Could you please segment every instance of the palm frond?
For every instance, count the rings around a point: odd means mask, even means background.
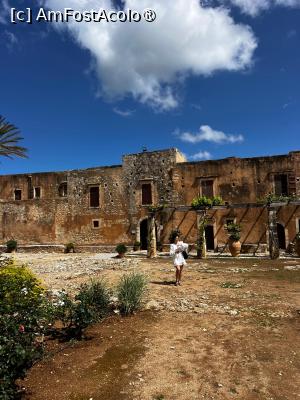
[[[4,117],[0,115],[0,156],[11,158],[15,156],[23,158],[27,158],[27,149],[24,147],[16,145],[23,139],[20,135],[19,130],[12,124],[6,121]]]

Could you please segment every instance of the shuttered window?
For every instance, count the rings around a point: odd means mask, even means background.
[[[97,208],[95,207],[99,207],[100,203],[100,195],[99,188],[98,186],[96,187],[90,187],[90,207]]]
[[[214,196],[213,187],[213,180],[204,180],[202,181],[201,182],[201,192],[202,196],[205,196],[211,198]]]
[[[279,196],[284,195],[288,195],[288,178],[287,174],[278,174],[274,176],[275,191],[275,195]]]
[[[142,205],[148,205],[152,204],[152,185],[150,184],[143,184],[142,187]]]

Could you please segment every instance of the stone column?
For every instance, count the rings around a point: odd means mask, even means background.
[[[147,257],[149,258],[153,258],[157,257],[157,247],[156,240],[155,221],[155,216],[154,214],[150,214],[150,215],[148,218],[148,244]]]
[[[197,211],[197,258],[201,259],[206,258],[206,240],[205,236],[206,216],[206,211],[204,210],[200,210],[202,211]]]
[[[270,258],[273,259],[278,259],[280,255],[278,238],[277,231],[277,211],[275,207],[268,206],[268,222],[269,242],[269,250]]]

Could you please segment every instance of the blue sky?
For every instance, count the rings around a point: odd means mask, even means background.
[[[126,6],[151,7],[157,12],[157,20],[153,23],[124,24],[100,23],[56,23],[10,24],[8,11],[10,7],[38,9],[30,2],[0,0],[0,80],[1,86],[0,113],[19,128],[24,139],[22,144],[29,149],[29,159],[1,160],[0,169],[1,174],[73,169],[104,165],[120,164],[122,155],[140,151],[144,145],[150,150],[178,147],[192,160],[214,159],[232,156],[243,157],[278,154],[300,149],[299,141],[300,123],[299,111],[300,99],[300,0],[253,0],[250,10],[248,0],[209,1],[203,8],[197,0],[127,0]],[[44,8],[57,10],[81,4],[83,10],[89,10],[93,5],[104,6],[111,5],[109,0],[97,1],[92,0],[72,1],[44,0]]]

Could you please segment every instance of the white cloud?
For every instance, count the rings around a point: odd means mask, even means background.
[[[212,158],[212,156],[209,152],[205,151],[201,151],[197,153],[188,157],[190,160],[195,161],[204,160],[208,160]]]
[[[14,46],[18,44],[18,42],[19,42],[17,37],[14,33],[7,30],[5,30],[4,33],[6,43],[5,43],[7,48],[10,50],[12,50]]]
[[[11,7],[10,8],[9,1],[7,0],[0,0],[0,23],[5,24],[7,24],[9,20],[10,11]]]
[[[254,17],[261,12],[270,8],[274,6],[299,7],[300,7],[300,0],[220,0],[221,3],[229,4],[230,3],[235,6],[240,7],[241,11]]]
[[[219,144],[232,143],[239,143],[244,141],[244,136],[240,135],[225,134],[224,132],[215,130],[210,127],[211,126],[206,125],[202,125],[199,129],[199,133],[182,132],[176,131],[175,133],[182,141],[195,144],[195,143],[199,143],[205,141],[211,142]]]
[[[174,108],[178,105],[178,97],[176,93],[176,84],[184,82],[185,78],[191,75],[201,75],[208,76],[218,71],[224,70],[231,71],[239,71],[251,66],[253,54],[257,46],[257,41],[250,27],[235,23],[225,8],[202,7],[199,0],[123,0],[124,8],[128,8],[141,11],[149,7],[155,10],[158,18],[152,23],[143,22],[135,23],[77,23],[61,24],[61,27],[66,27],[80,46],[89,50],[93,60],[94,69],[100,81],[101,93],[105,96],[112,99],[121,98],[129,94],[140,102],[161,110],[168,110]],[[44,0],[47,7],[54,10],[61,10],[65,7],[71,7],[77,10],[99,9],[99,0]],[[112,8],[112,0],[102,0],[101,7],[108,9]]]
[[[128,117],[132,116],[135,112],[135,110],[122,110],[116,107],[113,109],[114,113],[115,113],[123,117]]]
[[[200,104],[193,103],[192,105],[191,103],[191,107],[196,110],[198,111],[202,111],[203,108],[202,107]]]

